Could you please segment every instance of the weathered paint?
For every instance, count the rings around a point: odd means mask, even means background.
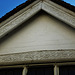
[[[31,63],[29,64],[33,63],[37,64],[36,63],[40,64],[38,63],[44,63],[42,64],[46,63],[48,63],[52,64],[49,62],[57,62],[55,63],[59,62],[69,62],[70,65],[70,62],[68,61],[74,62],[71,64],[75,64],[75,62],[72,61],[75,61],[75,50],[58,50],[60,51],[56,50],[43,50],[41,51],[32,51],[28,52],[18,53],[10,54],[0,55],[0,66],[1,64],[0,68],[2,65],[10,65],[17,64],[15,65],[23,64],[27,64]],[[59,63],[57,64],[60,65]],[[68,63],[64,63],[66,64]]]
[[[20,30],[16,33],[14,34],[9,38],[3,42],[1,43],[0,48],[0,55],[3,54],[17,53],[22,52],[34,51],[43,50],[62,50],[66,49],[70,50],[68,49],[74,49],[75,51],[75,30],[70,27],[64,23],[60,21],[55,18],[54,18],[51,16],[47,14],[44,14],[40,15],[32,20],[32,21],[28,23],[24,23],[24,25],[28,25],[26,26]]]

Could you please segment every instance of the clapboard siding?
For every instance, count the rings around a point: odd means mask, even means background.
[[[55,18],[51,16],[46,13],[44,13],[40,15],[38,13],[37,15],[39,16],[34,15],[36,16],[33,17],[28,21],[22,24],[26,27],[24,27],[17,32],[15,33],[10,37],[0,44],[0,55],[3,54],[17,53],[22,52],[34,51],[43,50],[56,50],[73,49],[75,50],[75,30],[70,27],[64,23]]]

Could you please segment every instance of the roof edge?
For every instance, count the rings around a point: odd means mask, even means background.
[[[72,5],[64,1],[60,0],[50,0],[53,1],[55,3],[56,3],[72,11],[75,12],[75,6]]]
[[[48,13],[59,19],[64,22],[71,26],[71,27],[75,28],[75,13],[57,4],[49,0],[45,0],[43,3],[42,9]]]
[[[9,18],[9,17],[13,15],[27,6],[37,0],[27,0],[27,1],[21,4],[9,12],[7,13],[3,16],[2,17],[1,19],[0,17],[0,23],[4,21]]]
[[[46,1],[44,0],[27,0],[26,2],[18,6],[9,12],[5,14],[1,19],[0,17],[0,23],[4,21],[9,18],[9,17],[13,15],[27,6],[32,3],[36,1]],[[51,1],[61,6],[63,6],[63,7],[68,9],[72,11],[73,12],[75,12],[75,6],[70,5],[70,4],[65,2],[61,0],[49,0],[47,1]]]
[[[34,15],[41,10],[42,7],[41,8],[42,3],[41,5],[41,1],[38,0],[38,1],[33,2],[33,3],[20,11],[14,15],[9,18],[5,23],[1,23],[0,28],[0,38],[1,38],[14,29],[24,22],[26,21]]]
[[[0,28],[0,38],[1,38],[11,31],[16,28],[24,22],[26,21],[41,10],[41,9],[50,14],[51,15],[52,15],[57,18],[66,23],[72,27],[75,28],[75,14],[69,10],[64,8],[64,7],[61,6],[51,1],[47,0],[41,1],[40,0],[33,2],[33,3],[20,11],[13,16],[9,17],[11,18],[11,20],[9,19],[4,25],[3,23],[1,27]]]

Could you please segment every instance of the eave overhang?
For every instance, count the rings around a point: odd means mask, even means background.
[[[41,10],[42,10],[55,17],[66,23],[72,27],[75,28],[75,13],[57,4],[49,0],[37,0],[35,1],[31,4],[18,12],[12,16],[7,19],[8,20],[3,21],[0,25],[0,38],[1,38],[11,31],[16,28],[24,22],[26,21]]]

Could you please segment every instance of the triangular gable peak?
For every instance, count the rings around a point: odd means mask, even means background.
[[[37,0],[35,1],[31,4],[18,12],[9,18],[5,21],[0,24],[0,38],[1,38],[14,29],[20,25],[24,22],[26,21],[41,10],[45,11],[46,12],[51,15],[52,15],[57,18],[66,23],[74,28],[75,28],[75,13],[57,4],[49,0]]]
[[[75,29],[74,31],[75,26],[74,24],[75,22],[74,15],[75,17],[74,12],[71,11],[67,9],[62,7],[63,6],[58,5],[51,1],[47,0],[37,0],[25,8],[15,14],[2,23],[0,25],[0,39],[0,65],[17,65],[21,64],[38,63],[45,63],[54,62],[56,64],[58,62],[68,62],[75,61]],[[71,25],[73,27],[70,27]],[[68,26],[69,24],[70,26]],[[6,35],[7,34],[9,35]]]
[[[5,36],[5,40],[3,39],[1,40],[3,40],[0,46],[0,55],[4,54],[17,53],[25,52],[45,50],[51,50],[49,51],[56,50],[67,50],[72,51],[70,50],[75,50],[75,37],[73,28],[69,27],[68,25],[63,22],[62,22],[54,17],[50,15],[43,11],[40,11],[27,21],[21,24],[21,25],[11,32],[10,33],[9,35]]]

